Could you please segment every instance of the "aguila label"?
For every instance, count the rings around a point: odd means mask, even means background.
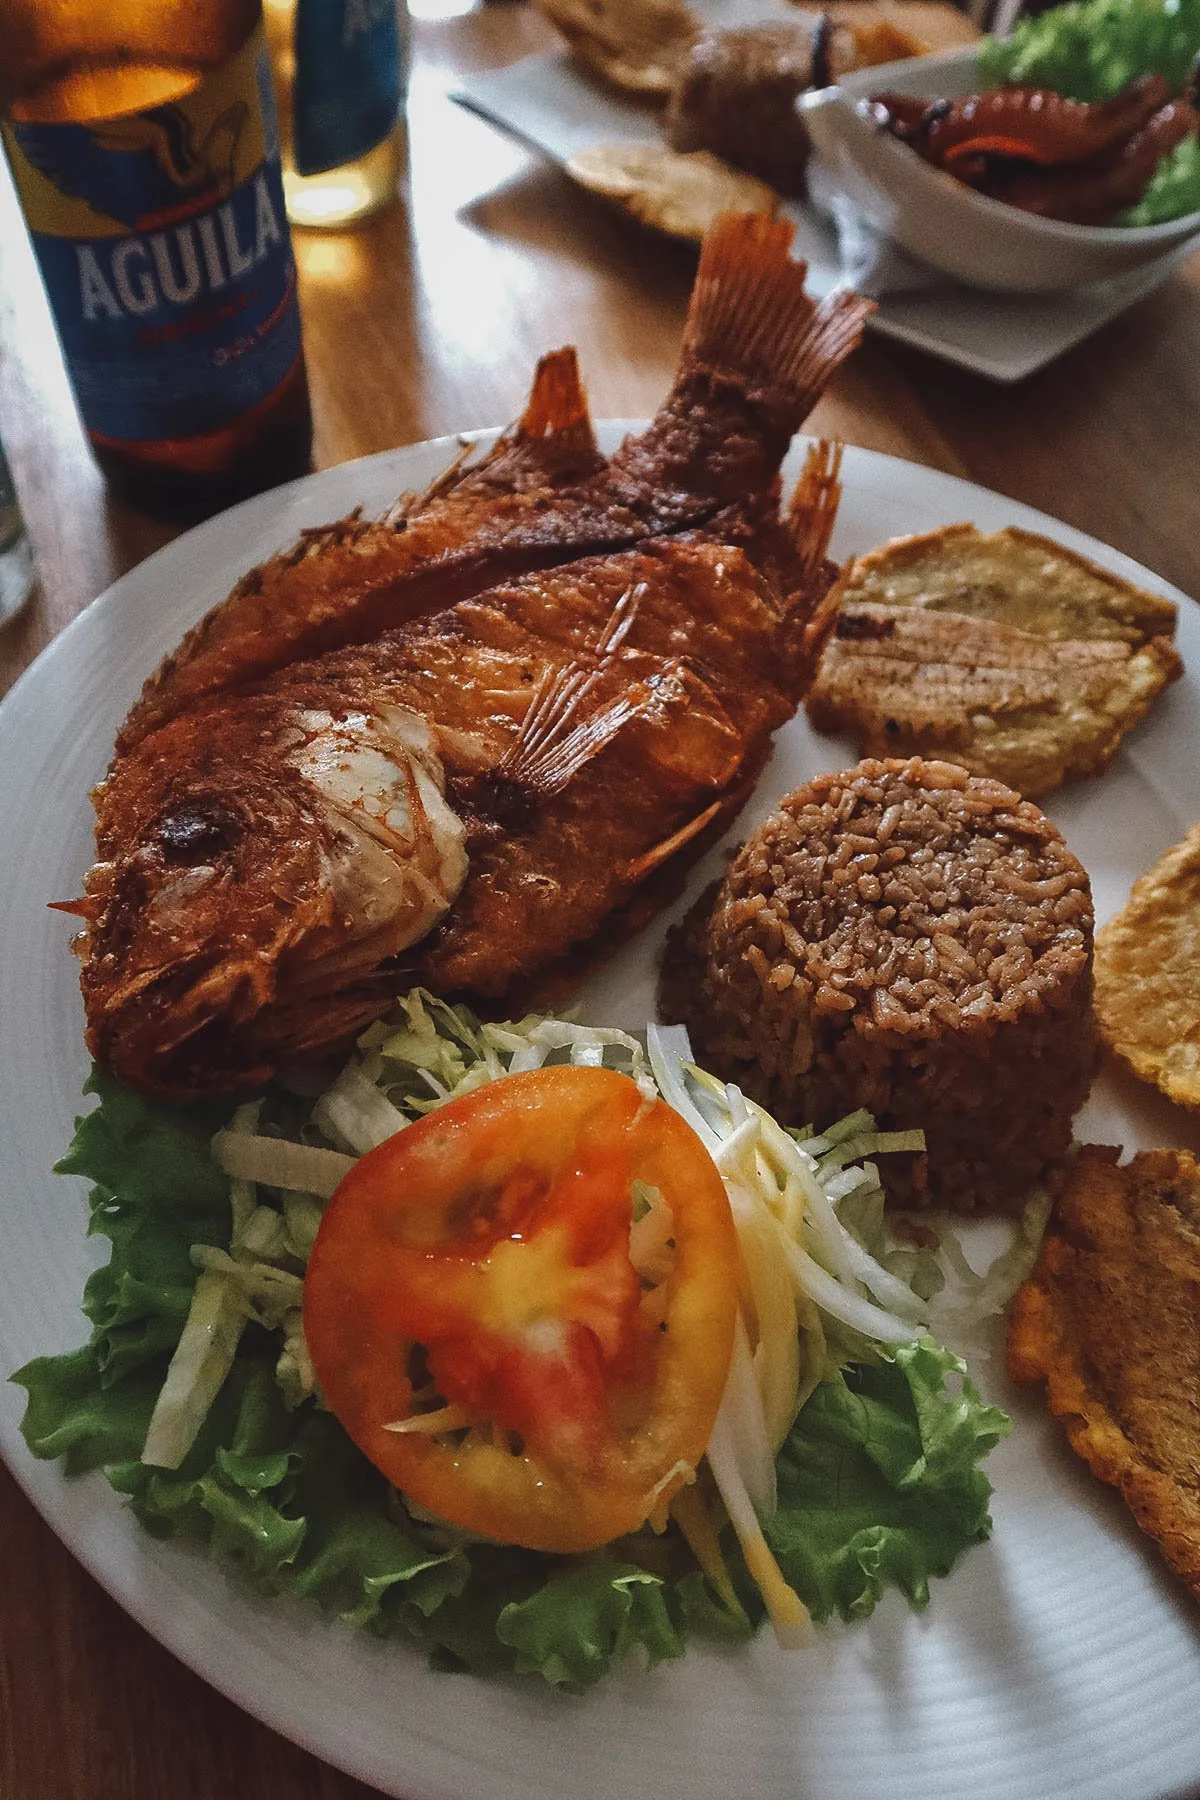
[[[239,52],[182,97],[144,111],[86,124],[5,122],[6,145],[84,422],[96,437],[151,442],[190,436],[227,426],[280,385],[301,352],[294,266],[284,211],[273,93],[260,31]]]

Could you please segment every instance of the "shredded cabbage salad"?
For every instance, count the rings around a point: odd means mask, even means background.
[[[534,1672],[567,1689],[584,1689],[639,1643],[650,1659],[679,1654],[688,1634],[744,1636],[766,1612],[781,1643],[794,1643],[815,1616],[865,1614],[890,1582],[924,1605],[928,1579],[991,1529],[980,1459],[1009,1428],[1003,1412],[983,1404],[959,1357],[937,1345],[929,1328],[964,1327],[1005,1303],[1035,1257],[1046,1206],[1033,1205],[1011,1250],[979,1276],[950,1237],[939,1254],[887,1241],[877,1157],[924,1148],[920,1132],[883,1133],[860,1111],[820,1134],[786,1130],[744,1094],[692,1065],[685,1032],[649,1026],[644,1038],[543,1016],[491,1025],[418,989],[363,1035],[347,1065],[315,1095],[279,1085],[210,1132],[212,1116],[155,1107],[98,1074],[90,1085],[101,1097],[60,1168],[92,1177],[92,1227],[113,1239],[113,1260],[90,1280],[83,1304],[94,1330],[83,1350],[33,1362],[15,1376],[30,1392],[24,1430],[34,1454],[63,1457],[69,1473],[102,1466],[150,1530],[196,1538],[267,1591],[298,1590],[370,1629],[423,1642],[441,1667]],[[741,1306],[731,1370],[699,1480],[676,1496],[665,1533],[647,1527],[603,1556],[564,1558],[479,1542],[402,1502],[322,1407],[301,1324],[304,1271],[325,1203],[355,1160],[429,1111],[494,1079],[553,1061],[618,1068],[683,1115],[724,1177],[741,1249]]]

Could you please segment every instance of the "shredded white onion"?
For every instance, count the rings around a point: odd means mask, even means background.
[[[312,1118],[318,1129],[335,1142],[341,1142],[358,1155],[364,1154],[391,1138],[408,1125],[409,1120],[354,1063],[350,1063],[313,1108]]]
[[[723,1420],[729,1443],[743,1481],[759,1517],[763,1519],[773,1516],[777,1502],[775,1462],[745,1329],[740,1316],[736,1322],[731,1361],[717,1421]]]
[[[719,1414],[707,1451],[707,1458],[712,1475],[742,1549],[747,1568],[760,1589],[778,1642],[784,1648],[796,1648],[805,1640],[811,1627],[811,1620],[806,1608],[785,1580],[765,1539],[744,1481],[725,1419]]]
[[[681,1066],[684,1056],[690,1063],[691,1049],[686,1032],[682,1027],[660,1027],[652,1023],[647,1026],[647,1052],[652,1072],[664,1099],[694,1130],[712,1155],[720,1146],[721,1138],[700,1113],[686,1090]],[[677,1047],[682,1038],[682,1057]]]
[[[292,1189],[329,1199],[357,1159],[333,1151],[286,1140],[221,1130],[212,1141],[212,1153],[219,1167],[228,1175],[285,1189]]]
[[[887,1312],[842,1285],[790,1238],[784,1238],[784,1251],[798,1286],[820,1309],[868,1337],[884,1343],[905,1343],[913,1341],[919,1334],[919,1329]]]

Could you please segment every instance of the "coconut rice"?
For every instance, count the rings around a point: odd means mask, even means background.
[[[1012,1209],[1069,1147],[1072,1116],[1086,1096],[1097,1058],[1091,1001],[1093,911],[1087,874],[1040,809],[997,781],[970,776],[956,765],[914,759],[865,762],[797,789],[743,847],[719,888],[710,891],[668,942],[661,994],[663,1017],[687,1024],[698,1059],[790,1122],[823,1125],[861,1106],[888,1129],[923,1128],[928,1151],[889,1168],[889,1193],[899,1204],[939,1206],[962,1212]]]

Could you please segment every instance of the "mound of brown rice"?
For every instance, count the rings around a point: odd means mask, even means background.
[[[823,1126],[863,1106],[887,1129],[923,1128],[927,1154],[887,1159],[886,1183],[895,1202],[961,1211],[1012,1209],[1069,1145],[1072,1117],[1086,1095],[1098,1056],[1090,1006],[1093,914],[1087,874],[1040,809],[997,781],[972,777],[956,765],[915,759],[862,762],[851,771],[820,777],[793,793],[743,847],[720,887],[710,892],[668,942],[661,993],[662,1016],[688,1025],[697,1059],[790,1122]]]

